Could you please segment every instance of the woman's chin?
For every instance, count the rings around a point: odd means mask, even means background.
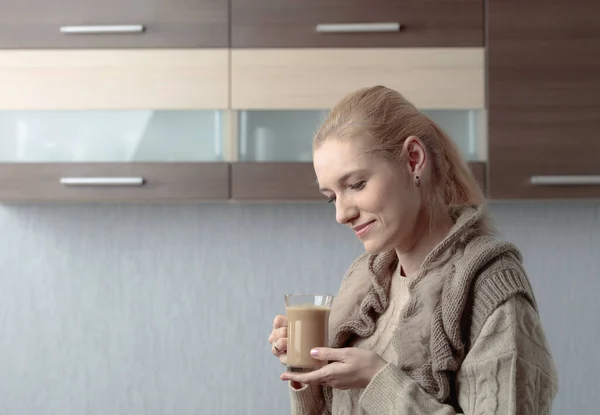
[[[389,244],[381,243],[383,241],[371,240],[364,240],[363,243],[366,252],[372,255],[376,255],[380,253],[389,251],[392,248],[387,245]]]

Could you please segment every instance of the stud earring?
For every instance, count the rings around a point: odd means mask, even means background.
[[[419,176],[415,176],[414,182],[414,186],[416,187],[420,187],[420,180]]]

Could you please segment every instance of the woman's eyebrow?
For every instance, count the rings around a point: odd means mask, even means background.
[[[364,169],[354,169],[356,170],[352,170],[345,173],[338,179],[338,183],[341,184],[345,183],[351,176],[361,174],[366,172],[366,170]],[[332,191],[330,189],[319,187],[320,192],[328,191]],[[317,180],[317,184],[318,186],[318,182]]]

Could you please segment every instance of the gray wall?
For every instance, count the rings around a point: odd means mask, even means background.
[[[289,414],[286,385],[277,379],[283,368],[272,358],[267,340],[273,316],[283,311],[282,294],[288,291],[335,291],[346,268],[362,248],[348,231],[335,223],[333,207],[322,204],[241,205],[225,204],[175,206],[0,206],[0,415],[28,415]],[[600,370],[598,307],[600,287],[600,204],[561,204],[492,205],[501,232],[523,250],[562,382],[554,414],[597,414],[596,378]]]

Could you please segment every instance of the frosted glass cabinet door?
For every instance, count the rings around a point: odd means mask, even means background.
[[[227,199],[229,195],[229,164],[223,160],[223,117],[220,111],[175,111],[12,111],[0,112],[0,201],[44,202],[49,201],[105,202],[110,201],[190,201],[208,199]]]
[[[240,111],[238,123],[239,133],[239,159],[245,161],[312,161],[312,139],[318,127],[327,115],[327,111],[306,111],[254,110],[252,111]]]
[[[304,162],[312,160],[312,141],[317,128],[327,115],[328,111],[274,110],[239,111],[238,125],[239,129],[239,159],[243,161],[276,162]],[[486,157],[485,134],[485,112],[480,110],[442,110],[424,110],[423,112],[448,133],[455,142],[466,159],[470,161],[483,161]]]
[[[239,111],[238,116],[239,145],[238,150],[239,161],[231,165],[231,197],[235,199],[282,200],[299,200],[324,199],[317,189],[316,179],[312,164],[312,141],[317,128],[327,115],[327,111],[273,110]],[[476,178],[485,191],[486,136],[486,128],[485,111],[475,110],[452,110],[443,109],[423,111],[454,140],[463,155],[467,159]]]
[[[8,111],[0,112],[0,162],[120,162],[163,161],[168,162],[191,161],[217,161],[223,158],[222,115],[220,111],[175,111]]]

